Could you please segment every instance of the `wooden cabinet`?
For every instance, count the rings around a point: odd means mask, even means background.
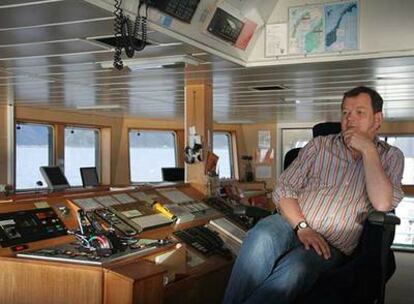
[[[163,288],[164,290],[163,281],[164,275],[166,271],[161,267],[153,264],[147,261],[139,261],[139,262],[125,265],[104,271],[104,299],[103,303],[108,304],[154,304],[163,303]]]
[[[0,258],[0,303],[9,304],[79,304],[83,303],[92,304],[102,304],[103,273],[101,268],[79,265],[75,265],[51,262],[36,261],[13,258],[6,258]]]

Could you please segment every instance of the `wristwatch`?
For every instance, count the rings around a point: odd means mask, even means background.
[[[301,221],[295,226],[294,231],[296,233],[299,231],[297,230],[308,228],[309,226],[307,222],[305,221]]]

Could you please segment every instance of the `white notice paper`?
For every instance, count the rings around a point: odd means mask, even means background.
[[[267,149],[271,147],[271,135],[270,130],[259,130],[258,133],[258,147],[261,149]]]
[[[265,56],[269,57],[273,56],[286,55],[287,53],[287,23],[281,24],[270,24],[266,25],[265,46]]]

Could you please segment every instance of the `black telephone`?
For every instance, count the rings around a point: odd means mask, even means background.
[[[226,218],[227,218],[232,222],[238,226],[246,231],[253,227],[254,222],[252,218],[244,215],[238,215],[235,211],[238,207],[243,206],[235,200],[228,197],[213,196],[208,198],[205,202],[210,206],[224,214]]]
[[[178,19],[187,23],[190,23],[200,1],[201,0],[150,0],[148,4]]]
[[[217,233],[204,226],[200,226],[198,227],[194,227],[179,231],[174,232],[174,235],[198,251],[207,256],[217,253],[227,253],[228,251],[224,246],[223,240],[219,237]]]

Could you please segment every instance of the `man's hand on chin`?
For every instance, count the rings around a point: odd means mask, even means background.
[[[367,132],[361,132],[354,128],[350,128],[343,132],[344,140],[346,145],[351,151],[354,159],[358,157],[359,155],[363,154],[370,149],[374,147],[373,141],[375,137],[375,133],[374,129],[370,130]]]

